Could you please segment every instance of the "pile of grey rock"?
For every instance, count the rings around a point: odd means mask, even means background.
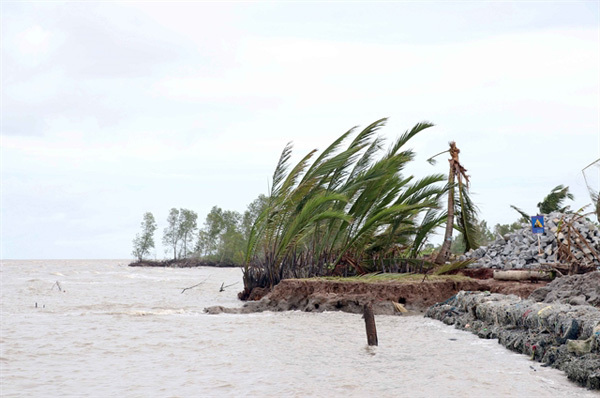
[[[471,268],[518,269],[538,269],[541,265],[556,263],[558,259],[558,252],[559,242],[566,244],[568,240],[565,232],[564,221],[559,232],[559,225],[562,219],[569,222],[578,233],[569,235],[572,242],[575,238],[583,249],[578,248],[574,243],[570,248],[571,252],[577,260],[585,261],[600,268],[600,261],[593,259],[592,252],[600,253],[600,232],[596,226],[584,218],[574,220],[574,215],[557,213],[553,213],[544,216],[545,226],[545,232],[539,236],[533,234],[530,225],[523,224],[523,228],[513,233],[500,237],[488,246],[483,246],[475,250],[471,250],[458,260],[477,259],[475,263],[470,265]]]

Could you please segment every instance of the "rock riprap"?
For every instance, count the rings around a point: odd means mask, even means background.
[[[565,372],[570,379],[590,389],[600,389],[600,310],[592,306],[537,302],[530,299],[522,299],[513,295],[462,291],[444,302],[434,305],[427,310],[426,316],[436,319],[460,329],[470,331],[482,338],[498,339],[499,343],[514,351],[528,355],[534,360],[542,362],[544,366],[552,366]]]
[[[600,252],[600,232],[596,226],[582,217],[571,214],[552,213],[544,216],[545,224],[545,232],[538,237],[532,233],[530,225],[523,224],[523,228],[513,233],[500,237],[488,246],[483,246],[467,253],[460,259],[478,259],[475,263],[471,264],[469,268],[520,269],[537,269],[544,265],[555,264],[560,261],[571,263],[579,263],[588,267],[600,267],[598,256]]]
[[[596,271],[580,275],[565,276],[554,279],[551,283],[532,292],[529,298],[540,302],[579,305],[587,304],[600,308],[600,271]]]

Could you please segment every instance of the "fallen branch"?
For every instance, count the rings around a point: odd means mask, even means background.
[[[204,283],[208,278],[208,277],[204,279],[204,280],[199,283],[189,287],[185,288],[184,287],[181,293],[182,294],[187,290],[194,288]]]
[[[225,286],[224,287],[224,282],[223,282],[220,288],[219,292],[222,292],[226,289],[224,288],[230,287],[237,284],[238,282]]]

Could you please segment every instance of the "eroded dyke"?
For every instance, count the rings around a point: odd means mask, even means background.
[[[205,311],[212,314],[223,313],[247,313],[269,311],[281,311],[296,310],[308,312],[341,311],[352,313],[362,313],[364,304],[372,302],[375,315],[391,315],[400,313],[394,303],[400,304],[413,313],[423,312],[429,306],[447,299],[461,290],[491,291],[517,294],[525,298],[534,290],[543,284],[504,282],[489,280],[477,280],[464,278],[464,280],[432,280],[404,282],[391,281],[372,283],[349,281],[313,280],[304,280],[292,279],[282,281],[268,294],[260,300],[247,302],[241,308],[227,308],[219,306],[206,308]]]
[[[513,295],[496,294],[487,292],[462,291],[445,301],[431,307],[426,311],[427,316],[464,330],[470,331],[482,338],[498,340],[500,344],[514,351],[525,354],[547,366],[552,366],[565,372],[570,380],[591,389],[600,389],[600,309],[587,305],[576,305],[538,302]]]

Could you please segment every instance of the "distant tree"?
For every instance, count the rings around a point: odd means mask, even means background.
[[[154,232],[156,231],[157,227],[153,214],[150,212],[146,212],[143,217],[143,220],[141,224],[142,232],[136,235],[135,239],[133,241],[133,249],[132,254],[139,260],[137,261],[142,261],[145,255],[149,254],[151,248],[155,248],[154,239]]]
[[[487,245],[491,242],[495,240],[494,234],[489,228],[485,220],[480,220],[476,226],[476,235],[477,235],[476,239],[479,243],[483,245]]]
[[[517,221],[510,224],[496,224],[494,227],[494,234],[498,236],[503,236],[505,235],[523,228],[523,224],[521,222]],[[526,221],[529,222],[529,220]]]
[[[223,227],[221,235],[219,237],[219,244],[218,249],[219,261],[224,262],[237,262],[241,264],[243,259],[244,239],[243,235],[240,230],[240,226],[242,217],[237,211],[223,211]]]
[[[475,240],[481,245],[487,245],[494,240],[494,235],[490,229],[489,229],[485,220],[481,220],[475,224],[473,230],[473,236]],[[464,236],[461,232],[457,237],[452,243],[451,248],[451,253],[456,254],[464,253],[467,251]]]
[[[198,257],[206,257],[208,254],[208,249],[210,244],[210,240],[208,234],[204,228],[198,231],[198,239],[194,251],[195,249],[195,255]]]
[[[167,226],[164,230],[163,235],[163,244],[168,248],[173,250],[173,257],[176,261],[177,257],[177,250],[180,239],[179,231],[179,210],[175,208],[172,208],[169,213],[167,220]]]
[[[217,206],[214,206],[206,217],[203,228],[198,233],[198,238],[196,246],[196,255],[213,261],[241,263],[243,259],[243,250],[245,246],[245,242],[242,225],[242,218],[241,214],[235,211],[223,210]]]
[[[200,232],[197,247],[203,249],[203,255],[208,256],[215,255],[217,251],[219,242],[219,238],[224,228],[223,210],[217,206],[213,206],[213,207],[206,217],[203,228]]]
[[[186,209],[180,209],[179,214],[177,229],[178,229],[179,243],[180,247],[179,256],[181,258],[183,253],[183,258],[186,258],[188,255],[188,247],[191,246],[194,239],[195,232],[197,228],[197,221],[198,215],[194,211]]]
[[[264,194],[260,194],[256,199],[249,204],[247,208],[242,217],[241,226],[242,233],[246,241],[249,239],[252,227],[258,217],[263,210],[267,206],[268,198]]]

